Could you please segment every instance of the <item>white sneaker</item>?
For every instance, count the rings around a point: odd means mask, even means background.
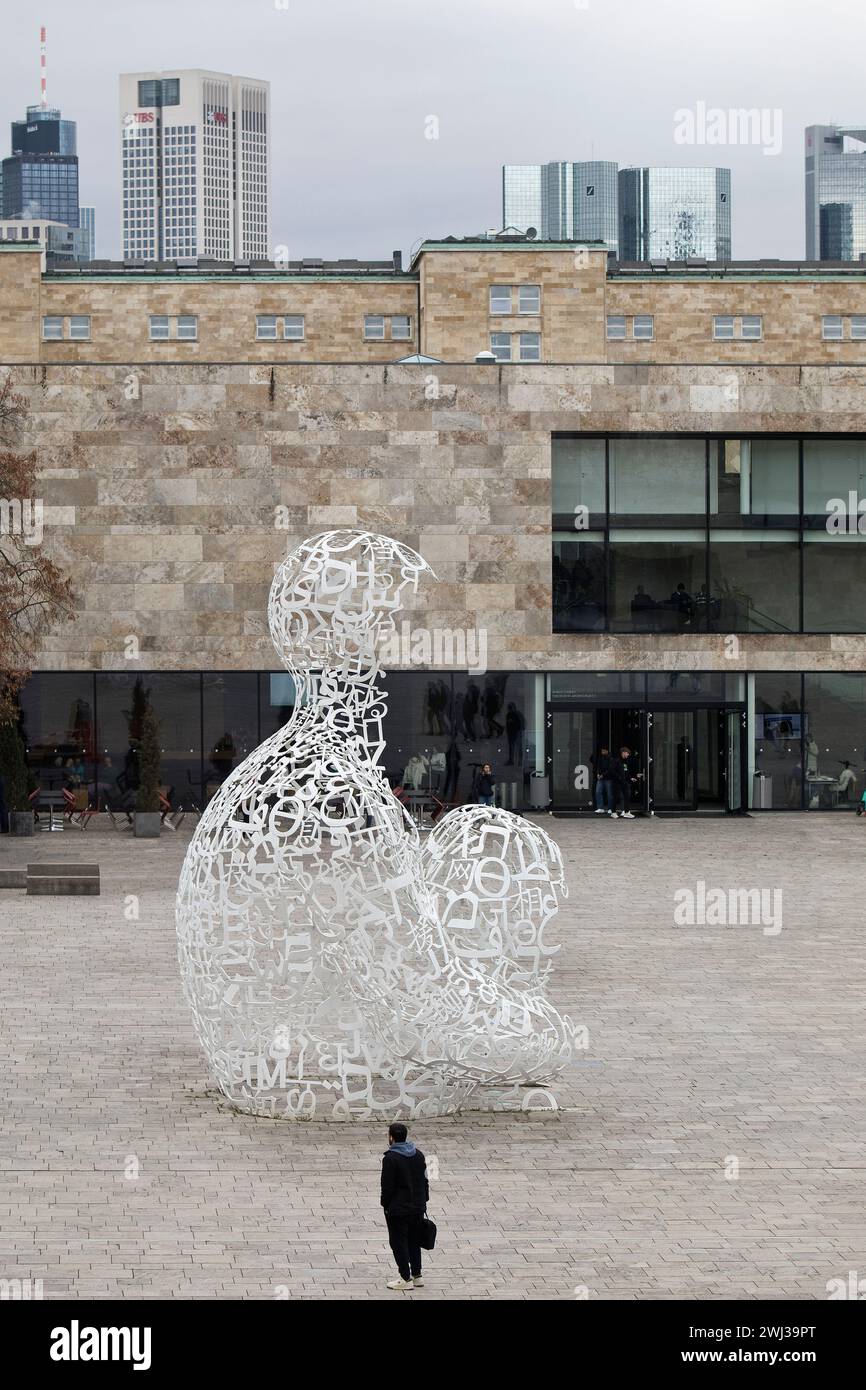
[[[613,818],[617,818],[619,814],[619,813],[615,811],[608,812],[608,814]]]
[[[387,1283],[387,1288],[393,1290],[401,1290],[408,1291],[414,1289],[414,1282],[412,1278],[404,1281],[401,1277]]]
[[[605,812],[604,808],[599,808],[595,810],[595,815],[601,814],[605,814]]]
[[[629,811],[622,813],[622,818],[628,818],[632,819],[635,818],[634,814]]]
[[[413,1276],[413,1281],[414,1287],[422,1287],[424,1282],[423,1278],[420,1274],[419,1276]]]

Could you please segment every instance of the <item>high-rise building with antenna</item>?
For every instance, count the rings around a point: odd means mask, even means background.
[[[26,118],[11,123],[11,155],[2,161],[2,215],[4,219],[39,219],[62,223],[75,230],[77,259],[86,259],[87,234],[80,231],[79,176],[76,122],[62,118],[60,109],[49,106],[47,92],[46,31],[43,25],[40,31],[40,102],[26,108]]]

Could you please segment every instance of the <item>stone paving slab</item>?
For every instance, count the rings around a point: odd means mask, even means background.
[[[554,989],[555,1001],[589,1029],[589,1045],[558,1086],[559,1113],[454,1117],[413,1126],[413,1137],[438,1166],[430,1204],[442,1235],[417,1298],[822,1299],[829,1279],[866,1274],[866,1113],[866,911],[859,883],[866,829],[852,814],[702,820],[544,821],[562,847],[572,890],[553,933],[563,946]],[[183,1001],[175,958],[172,896],[191,827],[157,841],[136,841],[93,824],[86,834],[86,858],[101,864],[102,898],[35,900],[14,889],[0,895],[0,1017],[5,1056],[0,1154],[0,1277],[42,1279],[45,1298],[381,1298],[392,1269],[376,1192],[383,1137],[379,1125],[290,1124],[236,1114],[213,1089]],[[714,887],[783,888],[783,928],[676,926],[673,893],[700,880]],[[57,836],[0,843],[0,869],[57,858]]]

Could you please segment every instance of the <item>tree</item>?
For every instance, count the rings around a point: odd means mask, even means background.
[[[139,745],[139,783],[136,801],[136,810],[140,812],[158,812],[160,808],[159,801],[161,756],[159,738],[159,728],[152,707],[148,704],[141,721],[141,733]]]
[[[35,530],[28,535],[21,525],[22,510],[32,517],[38,499],[37,466],[35,453],[22,453],[16,446],[25,427],[28,412],[25,398],[13,390],[11,374],[7,373],[0,384],[0,718],[15,718],[16,693],[28,675],[44,631],[59,620],[74,618],[72,588],[57,566],[48,558],[39,539],[34,544]]]
[[[0,723],[0,776],[3,780],[7,808],[11,811],[29,811],[30,777],[26,762],[24,746],[15,722],[11,719],[3,719]]]

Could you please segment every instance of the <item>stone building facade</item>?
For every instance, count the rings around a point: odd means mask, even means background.
[[[393,268],[230,274],[40,273],[38,250],[0,249],[0,359],[30,403],[25,445],[38,449],[48,548],[73,579],[78,618],[45,637],[39,672],[267,672],[279,669],[267,636],[266,597],[274,566],[295,542],[322,529],[353,527],[385,532],[420,550],[439,577],[421,591],[410,621],[427,630],[484,630],[487,670],[534,677],[534,762],[541,771],[557,698],[555,676],[714,672],[749,683],[757,673],[865,678],[866,618],[837,630],[725,630],[719,623],[627,632],[604,623],[558,632],[554,618],[552,461],[557,439],[642,437],[679,440],[739,438],[866,439],[866,346],[852,335],[866,311],[866,268],[727,271],[615,267],[598,248],[441,244],[423,248],[409,272]],[[541,333],[541,361],[474,362],[492,331]],[[305,313],[309,337],[303,343],[255,339],[257,314]],[[755,774],[754,744],[767,728],[741,684],[738,697],[718,696],[719,710],[742,707],[750,748],[743,775]],[[150,341],[148,316],[196,314],[196,341]],[[89,316],[90,339],[43,341],[42,319]],[[760,339],[713,339],[716,316],[762,317]],[[411,319],[412,340],[366,339],[365,317]],[[514,313],[491,315],[491,287],[515,286]],[[520,313],[520,285],[540,286],[536,313]],[[631,320],[649,314],[655,320],[650,341],[632,337]],[[626,338],[610,338],[609,319],[626,318]],[[839,317],[843,336],[827,339],[824,319]],[[807,740],[807,719],[796,716],[791,739]],[[801,802],[813,800],[800,770]]]

